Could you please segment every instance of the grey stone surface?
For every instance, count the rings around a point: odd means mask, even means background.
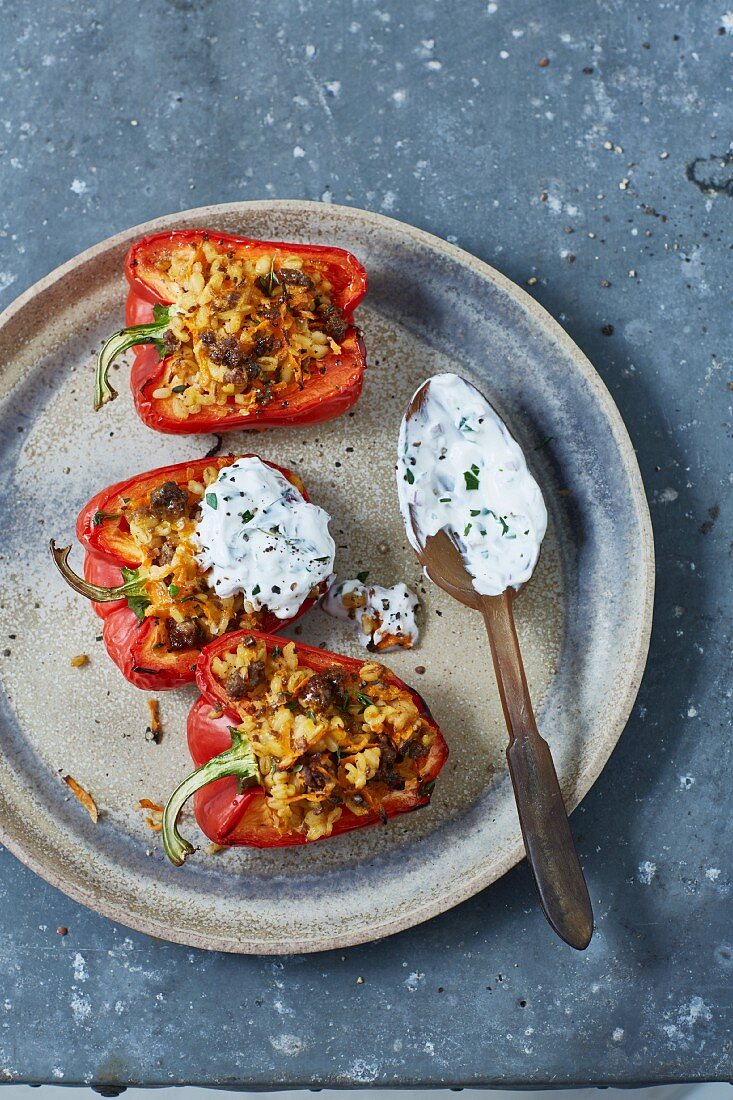
[[[122,1085],[191,1082],[224,1086],[632,1083],[731,1078],[731,922],[730,747],[730,480],[731,362],[729,260],[733,167],[729,153],[733,16],[722,3],[531,0],[436,3],[194,0],[39,4],[4,0],[0,46],[0,305],[68,257],[118,229],[172,210],[230,199],[301,196],[378,209],[458,242],[532,290],[586,351],[611,389],[636,445],[652,508],[658,551],[658,591],[650,663],[634,715],[605,772],[572,820],[597,914],[598,931],[587,954],[575,955],[554,939],[537,910],[525,866],[455,911],[388,941],[342,952],[276,960],[203,954],[130,934],[68,901],[4,853],[0,857],[0,1072],[8,1080]]]

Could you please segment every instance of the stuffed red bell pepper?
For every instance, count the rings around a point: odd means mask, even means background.
[[[131,247],[124,268],[130,288],[126,308],[126,328],[109,338],[98,358],[94,402],[96,410],[118,395],[107,379],[110,366],[120,352],[136,348],[131,383],[138,414],[147,425],[164,433],[190,433],[320,422],[340,415],[356,401],[361,391],[365,366],[365,347],[350,317],[366,291],[366,271],[351,254],[339,248],[262,241],[204,230],[190,230],[150,235]]]
[[[300,845],[376,823],[426,805],[448,754],[447,746],[423,699],[381,664],[356,660],[261,633],[242,632],[212,641],[199,656],[196,678],[202,695],[189,713],[188,745],[197,769],[174,791],[164,811],[162,832],[165,852],[178,866],[193,849],[177,830],[178,815],[187,799],[194,794],[196,819],[203,832],[216,844],[261,847]]]
[[[202,459],[162,468],[127,479],[102,491],[83,508],[76,525],[77,536],[85,549],[84,580],[67,565],[70,548],[51,547],[54,560],[70,586],[93,601],[96,613],[105,620],[103,636],[109,654],[129,681],[141,688],[160,690],[193,681],[198,654],[206,643],[230,631],[257,628],[275,632],[306,611],[321,590],[333,564],[334,544],[328,530],[328,514],[311,503],[297,474],[251,455]]]

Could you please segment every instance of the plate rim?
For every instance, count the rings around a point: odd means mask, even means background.
[[[431,233],[394,218],[354,206],[295,199],[276,199],[227,202],[186,209],[157,217],[118,232],[83,250],[52,270],[21,293],[0,313],[0,334],[37,297],[96,257],[151,233],[170,230],[177,219],[200,218],[202,227],[224,214],[268,213],[273,210],[302,215],[326,209],[347,220],[356,219],[388,234],[398,231],[421,245],[439,251],[449,259],[491,281],[521,307],[572,360],[609,425],[634,502],[641,537],[640,554],[643,594],[636,619],[636,656],[627,679],[606,754],[585,775],[583,795],[574,795],[567,812],[572,813],[595,783],[623,733],[637,697],[648,658],[652,626],[655,583],[654,537],[648,502],[634,447],[620,412],[607,386],[588,358],[552,315],[520,286],[482,259]],[[450,892],[370,929],[334,935],[326,944],[299,939],[272,943],[265,950],[260,943],[166,925],[164,932],[157,922],[142,912],[111,901],[75,880],[67,880],[49,863],[16,839],[0,814],[0,841],[13,856],[44,880],[80,904],[135,931],[191,947],[239,954],[268,955],[315,952],[354,946],[396,934],[446,912],[497,881],[525,856],[521,840],[508,848],[503,859],[487,873],[479,867]]]

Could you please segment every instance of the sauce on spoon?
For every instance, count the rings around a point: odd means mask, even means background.
[[[430,536],[445,529],[456,544],[480,595],[498,595],[510,587],[517,589],[529,580],[536,564],[547,525],[547,513],[540,488],[528,468],[524,453],[494,409],[473,386],[457,375],[448,373],[432,377],[423,402],[411,417],[403,419],[398,446],[397,486],[400,505],[410,543],[418,551]]]

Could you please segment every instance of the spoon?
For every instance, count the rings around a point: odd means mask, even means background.
[[[518,592],[509,587],[499,595],[484,595],[477,592],[460,551],[445,529],[421,541],[412,504],[409,514],[418,558],[430,579],[461,603],[482,613],[489,639],[493,663],[509,737],[506,755],[527,857],[541,906],[550,925],[564,941],[577,950],[584,950],[589,944],[593,929],[593,915],[587,888],[572,836],[563,799],[549,746],[537,729],[513,616],[513,604]],[[405,414],[406,422],[416,416],[425,401],[430,384],[429,380],[415,394]]]

